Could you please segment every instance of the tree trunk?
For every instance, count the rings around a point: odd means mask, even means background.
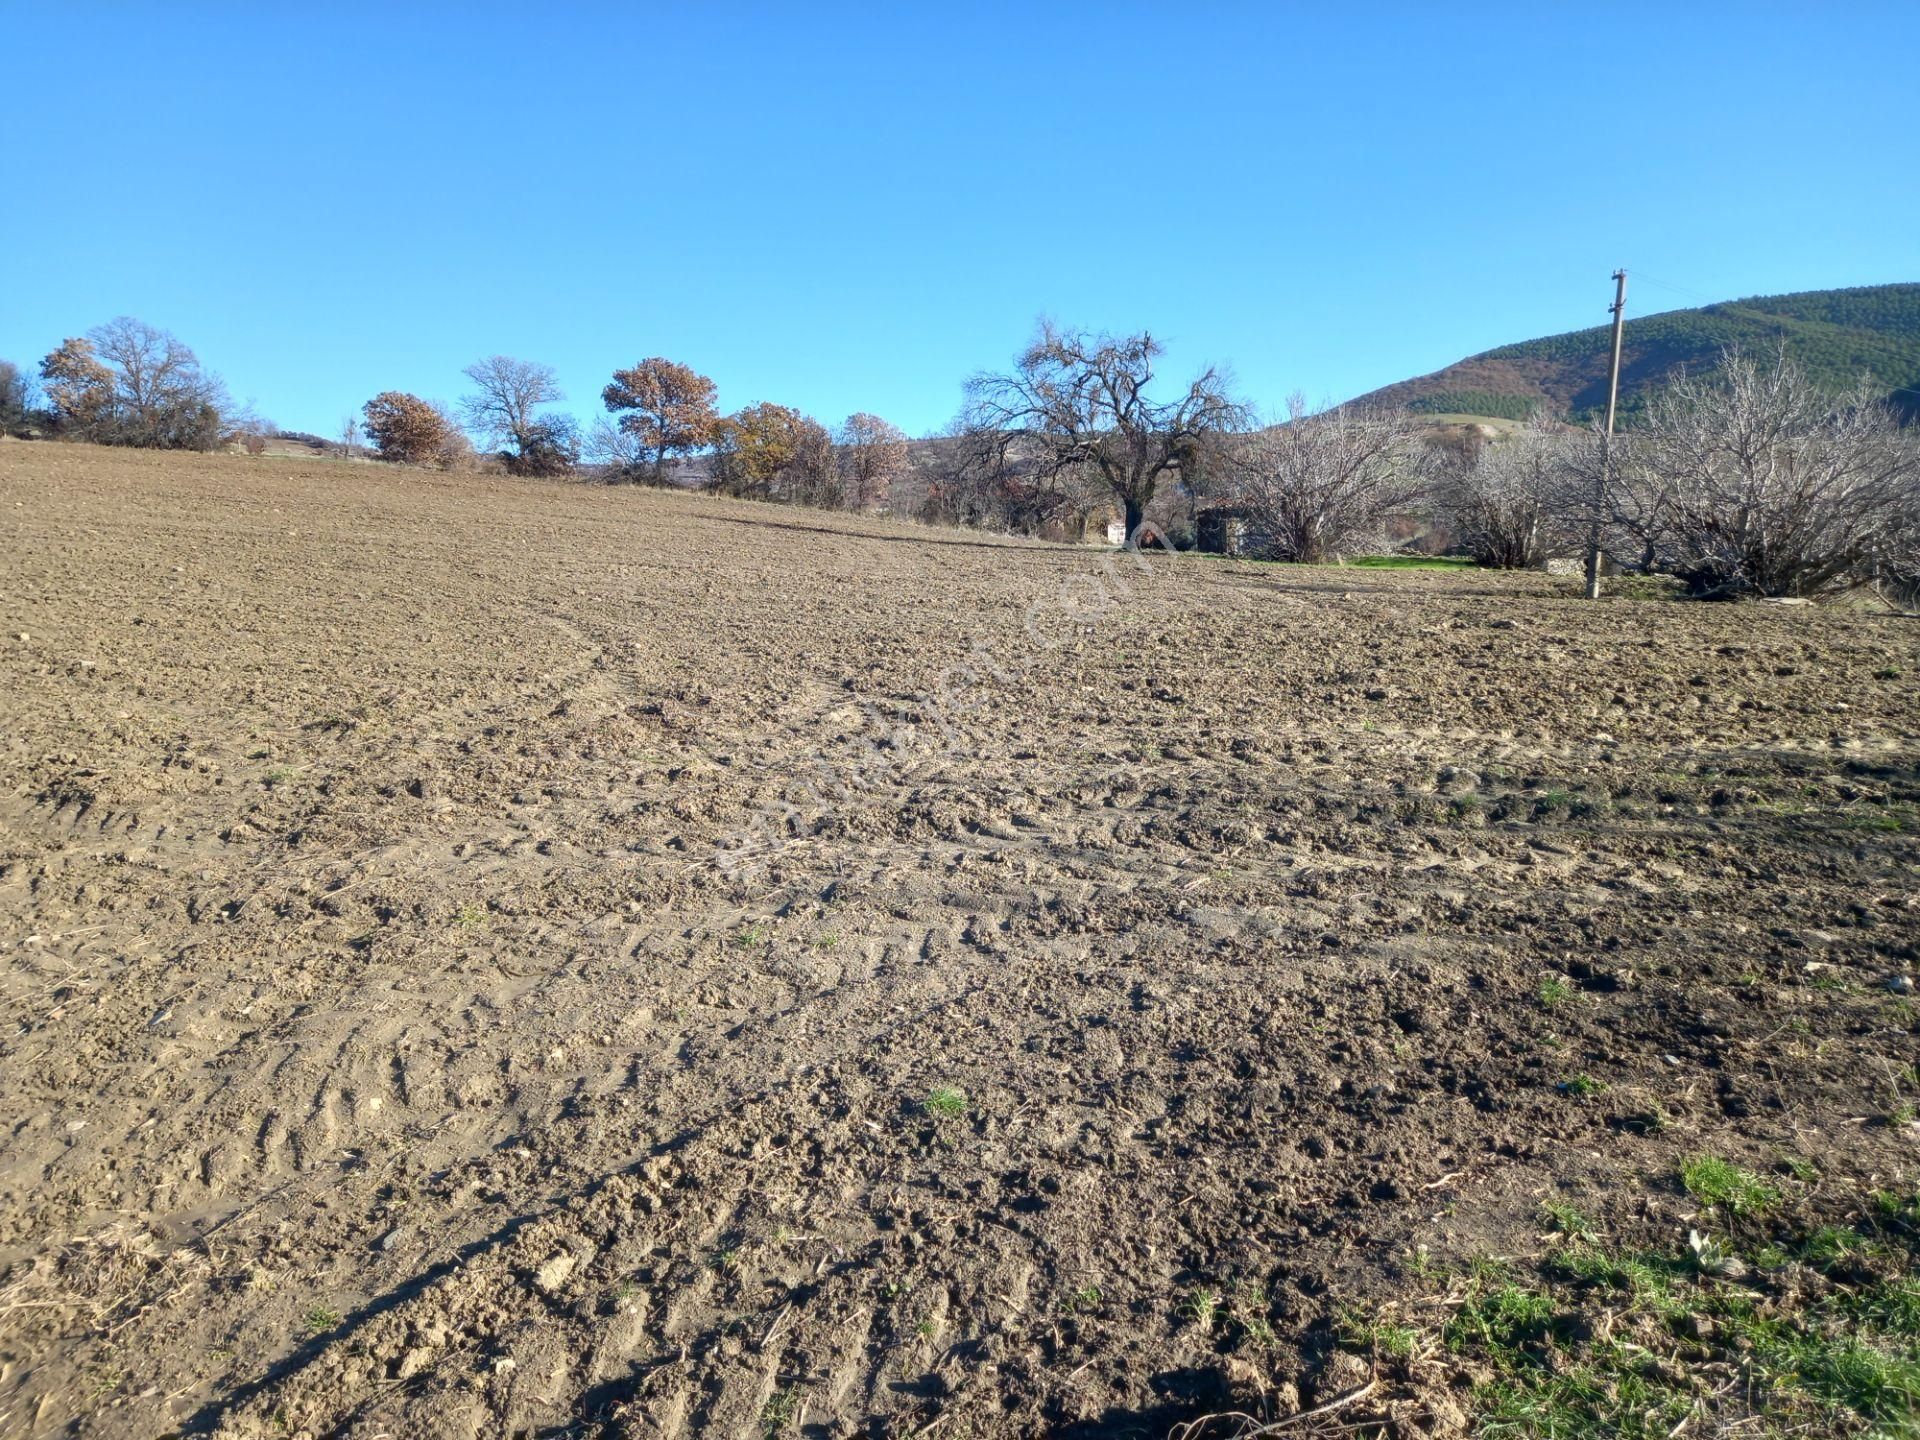
[[[1144,503],[1131,496],[1125,496],[1123,500],[1126,534],[1124,543],[1129,549],[1139,546],[1140,530],[1144,520]]]

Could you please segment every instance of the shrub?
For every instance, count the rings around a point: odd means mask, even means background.
[[[580,460],[581,446],[577,423],[567,415],[548,415],[532,421],[520,437],[518,451],[503,450],[499,456],[510,474],[540,477],[561,477],[573,474]]]

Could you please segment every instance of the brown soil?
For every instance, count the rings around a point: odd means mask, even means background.
[[[1209,1410],[1281,1415],[1349,1391],[1351,1356],[1327,1357],[1334,1317],[1410,1290],[1409,1257],[1529,1248],[1543,1197],[1682,1225],[1675,1158],[1708,1150],[1766,1169],[1787,1151],[1849,1175],[1912,1179],[1913,1008],[1886,988],[1915,966],[1920,626],[1870,612],[1569,599],[1542,577],[1311,570],[1095,552],[688,497],[242,456],[176,459],[49,445],[0,444],[0,1243],[0,1434],[414,1436],[652,1434],[1156,1434]],[[1458,1428],[1452,1405],[1409,1403],[1391,1417],[1403,1435]],[[1201,1324],[1207,1291],[1237,1323]]]

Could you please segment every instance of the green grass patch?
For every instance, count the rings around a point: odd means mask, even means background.
[[[1913,1198],[1885,1193],[1826,1223],[1756,1219],[1755,1203],[1777,1212],[1784,1199],[1766,1181],[1705,1156],[1686,1164],[1690,1192],[1732,1215],[1737,1203],[1750,1208],[1728,1235],[1691,1233],[1685,1243],[1607,1244],[1595,1238],[1598,1227],[1578,1211],[1555,1204],[1547,1212],[1558,1237],[1537,1260],[1479,1260],[1464,1274],[1428,1275],[1429,1286],[1447,1285],[1440,1318],[1424,1327],[1403,1324],[1397,1303],[1375,1318],[1345,1313],[1335,1327],[1340,1344],[1370,1355],[1383,1381],[1430,1385],[1436,1367],[1471,1388],[1472,1434],[1506,1440],[1575,1440],[1590,1436],[1658,1440],[1678,1434],[1920,1437],[1920,1235]]]
[[[1459,1350],[1475,1347],[1498,1351],[1515,1351],[1553,1345],[1559,1336],[1564,1323],[1552,1295],[1517,1283],[1503,1283],[1483,1289],[1476,1287],[1445,1326],[1442,1338],[1450,1349]]]
[[[1384,570],[1423,570],[1456,571],[1475,567],[1476,562],[1469,558],[1409,555],[1359,557],[1345,562],[1349,568]]]
[[[925,1112],[939,1119],[958,1119],[966,1113],[968,1102],[964,1091],[955,1086],[941,1085],[933,1088],[921,1104]]]
[[[1543,1210],[1555,1232],[1570,1239],[1591,1243],[1597,1240],[1598,1231],[1594,1221],[1574,1207],[1549,1201],[1543,1206]]]
[[[1704,1204],[1723,1207],[1736,1216],[1759,1215],[1777,1205],[1781,1198],[1780,1190],[1760,1177],[1715,1156],[1697,1156],[1683,1161],[1680,1174],[1683,1185],[1689,1194]]]
[[[788,1385],[777,1391],[767,1399],[760,1414],[760,1433],[764,1440],[772,1440],[788,1432],[795,1421],[801,1392],[797,1385]]]
[[[1673,1392],[1625,1363],[1611,1350],[1595,1363],[1571,1366],[1563,1371],[1495,1381],[1477,1396],[1484,1408],[1477,1433],[1484,1437],[1537,1437],[1541,1440],[1565,1440],[1593,1436],[1628,1437],[1632,1440],[1666,1440],[1693,1407],[1690,1397]]]
[[[1548,1274],[1571,1283],[1611,1293],[1626,1293],[1636,1305],[1663,1316],[1673,1313],[1677,1304],[1674,1295],[1675,1285],[1695,1273],[1691,1262],[1657,1252],[1610,1250],[1594,1242],[1578,1242],[1568,1246],[1544,1264]]]
[[[336,1309],[322,1305],[316,1305],[305,1311],[302,1317],[303,1328],[310,1334],[318,1336],[327,1333],[337,1328],[342,1323],[342,1316]]]
[[[1881,1220],[1910,1231],[1912,1227],[1920,1223],[1920,1195],[1883,1190],[1875,1192],[1872,1198],[1875,1212]]]
[[[1406,1361],[1413,1358],[1422,1347],[1425,1337],[1417,1327],[1382,1318],[1370,1319],[1358,1314],[1348,1313],[1340,1316],[1336,1326],[1336,1332],[1341,1343],[1351,1349],[1373,1353],[1390,1360]]]

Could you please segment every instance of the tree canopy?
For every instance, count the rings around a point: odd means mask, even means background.
[[[619,430],[638,446],[640,456],[650,462],[654,483],[664,483],[666,459],[705,448],[713,442],[719,417],[714,405],[718,389],[711,379],[682,364],[653,356],[627,369],[617,370],[601,394],[606,410],[617,417]]]
[[[837,505],[839,496],[838,476],[832,438],[823,426],[794,408],[765,402],[739,411],[719,422],[714,436],[714,487],[731,495],[821,505]]]
[[[448,464],[456,452],[456,430],[444,412],[430,402],[404,392],[386,391],[365,403],[365,435],[383,459],[417,465]]]

